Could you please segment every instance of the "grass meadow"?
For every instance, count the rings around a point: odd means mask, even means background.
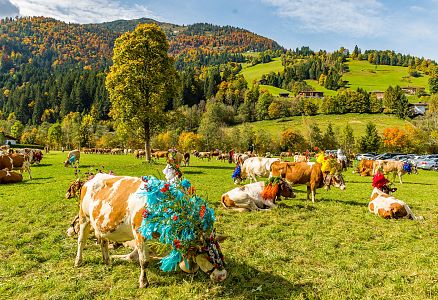
[[[365,114],[347,113],[349,114],[336,115],[297,116],[280,119],[259,121],[246,124],[236,125],[242,129],[251,126],[255,131],[263,129],[271,134],[271,135],[280,137],[281,132],[287,129],[294,129],[304,134],[305,122],[317,124],[322,131],[331,123],[335,131],[342,131],[348,123],[353,128],[354,136],[357,138],[365,134],[366,126],[368,122],[373,122],[377,127],[378,132],[382,135],[385,128],[391,127],[397,127],[402,128],[409,121],[402,120],[393,115],[381,114]]]
[[[227,280],[218,284],[211,282],[206,274],[199,272],[194,275],[185,274],[180,271],[165,273],[160,271],[156,261],[149,265],[148,274],[151,285],[146,289],[137,289],[140,267],[134,263],[117,263],[106,267],[102,262],[100,248],[90,239],[84,251],[84,263],[79,269],[73,266],[76,253],[76,240],[66,236],[65,232],[78,209],[74,199],[66,200],[64,195],[69,183],[74,179],[73,168],[63,168],[62,162],[66,153],[52,152],[45,155],[41,165],[33,167],[34,179],[29,181],[26,173],[24,183],[0,186],[0,299],[11,299],[232,299],[438,299],[438,285],[437,225],[438,219],[438,172],[421,171],[418,175],[405,175],[403,186],[397,183],[398,190],[395,195],[409,204],[415,214],[424,216],[425,220],[420,222],[408,220],[385,220],[368,213],[367,205],[371,189],[371,177],[362,178],[349,172],[345,173],[347,188],[344,192],[334,188],[330,191],[318,190],[316,204],[306,203],[305,187],[297,187],[297,199],[282,201],[278,208],[265,212],[239,213],[224,210],[219,203],[220,195],[234,187],[231,178],[233,165],[216,161],[202,161],[192,157],[192,166],[182,168],[185,175],[216,210],[216,229],[229,238],[221,244],[229,274]],[[81,158],[81,172],[103,166],[119,175],[159,175],[164,167],[164,161],[154,164],[147,164],[130,156],[83,154]],[[129,249],[116,249],[111,254],[126,254]]]

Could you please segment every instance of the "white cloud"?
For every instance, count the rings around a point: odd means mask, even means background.
[[[142,5],[133,5],[127,6],[123,5],[117,1],[107,0],[9,0],[19,8],[21,16],[43,16],[52,17],[66,22],[83,23],[95,23],[115,20],[120,19],[132,19],[146,17],[158,19],[159,17],[154,15],[149,9]]]
[[[351,35],[354,36],[370,36],[380,34],[383,27],[382,15],[383,5],[376,0],[363,0],[359,1],[353,0],[314,0],[310,1],[304,0],[262,0],[263,2],[271,5],[277,8],[276,13],[280,16],[288,18],[298,22],[297,26],[299,26],[303,29],[319,32],[331,32]]]
[[[16,6],[8,0],[0,0],[0,18],[9,17],[13,17],[18,15],[19,14],[19,10],[17,6]]]

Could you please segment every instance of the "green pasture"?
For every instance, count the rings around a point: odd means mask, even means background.
[[[279,88],[273,86],[267,85],[260,85],[260,90],[263,91],[267,91],[273,95],[274,96],[279,96],[280,93],[289,93],[291,97],[291,93],[290,91]]]
[[[355,137],[359,137],[364,135],[367,123],[372,121],[381,135],[386,127],[402,127],[409,122],[408,121],[402,120],[393,115],[379,114],[362,114],[348,113],[350,114],[336,115],[297,116],[280,119],[259,121],[245,124],[237,125],[241,128],[246,128],[250,126],[256,131],[262,129],[274,136],[280,136],[281,132],[287,129],[293,129],[304,133],[305,123],[312,123],[318,125],[322,132],[323,132],[330,122],[336,130],[342,131],[348,123],[353,129]]]
[[[267,74],[271,72],[276,72],[283,71],[283,68],[284,69],[282,65],[281,59],[279,56],[278,58],[274,58],[272,62],[262,64],[258,64],[254,66],[249,66],[242,69],[240,73],[244,76],[249,85],[252,85],[254,81],[257,81],[261,79],[263,74]]]
[[[84,252],[84,264],[79,268],[73,268],[76,251],[76,240],[66,236],[65,231],[78,210],[74,199],[66,200],[64,195],[69,184],[74,178],[73,168],[64,168],[61,163],[66,153],[53,152],[44,156],[42,165],[33,167],[34,179],[17,184],[0,186],[0,299],[267,299],[438,299],[438,269],[437,240],[438,204],[435,196],[438,191],[438,172],[421,171],[418,175],[405,175],[403,185],[396,183],[396,196],[409,204],[415,214],[424,216],[425,221],[397,220],[385,220],[369,213],[367,207],[371,190],[371,178],[354,175],[349,170],[344,174],[347,188],[344,192],[332,187],[331,191],[318,190],[316,204],[306,203],[305,187],[297,187],[297,198],[280,202],[278,208],[265,212],[240,213],[224,210],[219,203],[220,195],[234,187],[231,179],[232,165],[214,160],[208,162],[192,157],[192,166],[182,168],[185,175],[216,210],[216,229],[229,237],[222,245],[229,274],[228,280],[215,284],[202,272],[190,275],[177,271],[169,273],[161,272],[156,261],[149,265],[148,274],[151,285],[145,289],[137,289],[140,267],[134,263],[117,262],[110,266],[102,264],[100,247],[90,238]],[[112,170],[119,175],[159,175],[164,167],[164,161],[154,164],[147,164],[130,156],[83,154],[81,158],[81,172],[105,166],[105,170]],[[123,254],[130,250],[118,248],[111,253]]]
[[[371,64],[367,61],[360,61],[354,60],[348,62],[349,71],[343,75],[343,79],[349,82],[348,87],[355,90],[360,87],[368,91],[372,91],[376,90],[385,91],[389,85],[395,86],[398,85],[401,87],[406,86],[426,87],[428,91],[428,80],[430,76],[426,75],[416,78],[409,76],[407,67],[380,65],[375,65]]]

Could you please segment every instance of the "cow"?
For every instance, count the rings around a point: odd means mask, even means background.
[[[152,156],[156,158],[156,159],[163,158],[167,158],[169,153],[169,151],[157,151],[153,153]]]
[[[308,157],[307,157],[304,155],[294,155],[294,162],[308,162]]]
[[[224,162],[228,159],[229,155],[224,153],[222,153],[217,156],[217,160],[222,160]]]
[[[171,163],[178,164],[176,165],[181,165],[182,160],[183,162],[184,156],[179,152],[169,152],[167,161]]]
[[[18,153],[12,153],[14,154],[4,155],[0,156],[0,170],[2,170],[6,169],[10,171],[14,169],[16,170],[20,170],[20,173],[22,173],[26,170],[29,174],[29,178],[32,179],[31,169],[30,168],[31,164],[30,161],[30,157],[27,155],[22,154]]]
[[[252,157],[250,157],[244,161],[241,165],[241,170],[240,174],[234,174],[238,176],[233,175],[234,183],[239,184],[247,178],[249,178],[250,182],[256,182],[258,177],[269,177],[272,163],[281,161],[277,158]]]
[[[76,163],[76,162],[79,163],[80,157],[80,150],[73,150],[68,153],[66,161],[64,161],[64,166],[67,167]]]
[[[290,185],[283,180],[278,185],[278,190],[276,194],[274,199],[263,199],[262,192],[265,187],[265,182],[257,182],[248,184],[234,189],[223,194],[221,198],[221,202],[224,208],[236,210],[240,212],[246,211],[261,210],[265,210],[273,208],[276,206],[275,203],[277,199],[281,196],[288,198],[295,198],[295,194],[292,189]]]
[[[415,220],[421,220],[424,218],[421,216],[415,216],[408,205],[404,202],[395,198],[391,195],[382,191],[375,186],[370,197],[370,201],[368,205],[368,208],[370,212],[383,218],[388,219],[395,218],[393,219],[405,218]]]
[[[327,190],[332,185],[341,189],[344,190],[346,186],[342,176],[340,173],[330,174],[329,172],[323,173],[321,169],[321,164],[317,163],[310,163],[280,162],[274,162],[271,167],[271,176],[279,176],[285,179],[289,183],[296,185],[300,185],[304,184],[307,185],[307,200],[309,200],[310,193],[314,204],[315,200],[316,188],[325,187]]]
[[[43,154],[41,150],[37,149],[31,151],[33,151],[32,159],[31,163],[40,164],[41,161],[43,157]]]
[[[190,164],[190,154],[189,152],[185,152],[183,156],[183,162],[184,166],[189,166]]]
[[[86,182],[81,189],[79,209],[79,222],[78,249],[75,264],[76,268],[82,264],[82,253],[91,227],[93,227],[96,236],[100,242],[104,263],[110,264],[110,257],[108,251],[109,241],[120,242],[135,240],[135,248],[130,254],[122,256],[112,256],[125,260],[132,260],[138,258],[141,270],[139,278],[139,288],[147,287],[149,283],[145,272],[149,262],[149,256],[145,239],[139,231],[142,224],[147,196],[142,193],[144,184],[141,178],[125,176],[111,176],[107,174],[97,174],[94,178]],[[191,262],[199,265],[203,271],[211,273],[210,278],[219,282],[226,279],[227,273],[225,269],[221,270],[208,262],[208,255],[204,246],[212,241],[207,238],[203,242],[199,241],[199,247],[188,251],[193,251]]]
[[[193,154],[198,158],[202,160],[205,158],[207,158],[210,162],[211,158],[211,152],[199,152],[195,150]]]
[[[400,161],[381,160],[377,160],[375,161],[374,162],[373,169],[373,173],[376,174],[378,170],[382,170],[384,174],[387,174],[392,173],[393,177],[393,182],[398,175],[400,184],[402,184],[402,176],[407,173],[418,173],[416,167],[411,164],[412,163]]]
[[[360,160],[356,168],[356,172],[360,174],[360,176],[373,176],[373,172],[374,160],[369,160],[364,159]]]
[[[291,157],[292,155],[293,154],[289,151],[287,152],[281,152],[280,155],[280,160],[283,160],[284,157]]]
[[[246,160],[249,158],[250,158],[247,154],[237,153],[233,153],[232,159],[232,163],[233,162],[237,164],[241,164],[242,165],[245,161]]]
[[[0,170],[0,184],[4,184],[21,182],[23,179],[23,178],[22,174],[16,172],[5,170]]]

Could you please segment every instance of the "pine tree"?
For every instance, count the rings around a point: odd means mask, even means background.
[[[366,152],[376,152],[380,149],[381,139],[377,131],[376,127],[373,123],[369,122],[366,127],[366,131],[365,135],[361,137],[359,144],[359,147],[361,151]]]

